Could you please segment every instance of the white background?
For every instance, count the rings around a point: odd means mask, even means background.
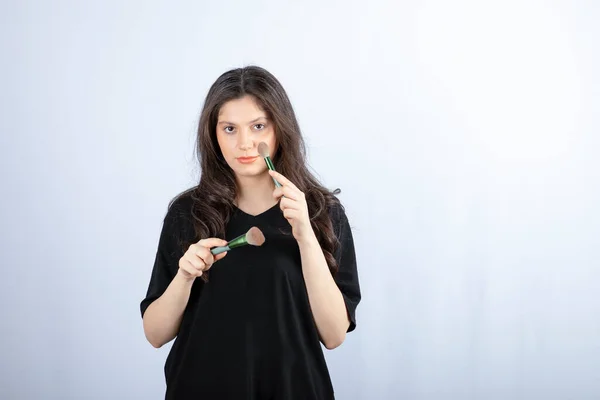
[[[0,5],[0,164],[1,168],[0,397],[4,399],[161,399],[164,395],[163,364],[170,346],[155,351],[144,339],[138,305],[146,291],[163,216],[169,199],[195,182],[198,175],[193,153],[195,128],[205,94],[217,76],[232,67],[259,64],[277,75],[290,95],[308,143],[311,165],[328,187],[340,187],[355,234],[363,296],[357,312],[358,326],[343,345],[327,355],[338,399],[600,399],[600,162],[597,157],[600,141],[600,6],[594,1],[357,1],[320,2],[240,1],[13,1]]]

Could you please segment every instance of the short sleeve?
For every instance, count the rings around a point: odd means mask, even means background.
[[[333,209],[332,218],[334,232],[338,238],[339,242],[339,246],[334,255],[338,265],[338,269],[334,276],[335,281],[343,296],[350,322],[347,332],[353,331],[356,327],[356,309],[361,299],[361,295],[353,236],[349,222],[342,205],[338,205]]]
[[[185,231],[185,209],[182,204],[181,200],[177,200],[171,204],[164,219],[161,232],[159,237],[158,244],[150,279],[145,298],[141,301],[140,308],[142,317],[150,304],[161,296],[167,288],[176,274],[178,269],[178,262],[183,254],[182,241],[182,235]]]

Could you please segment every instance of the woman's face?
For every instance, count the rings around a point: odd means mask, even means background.
[[[268,120],[266,112],[262,110],[252,96],[245,96],[241,98],[229,101],[222,106],[219,113],[216,129],[216,137],[222,153],[227,163],[238,177],[244,176],[249,177],[263,174],[267,175],[267,167],[265,162],[258,152],[258,144],[263,141],[269,146],[270,156],[273,157],[276,146],[275,128],[272,121]]]

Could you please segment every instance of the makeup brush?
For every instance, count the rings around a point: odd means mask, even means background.
[[[269,170],[275,171],[275,169],[270,157],[269,152],[269,146],[264,142],[260,142],[258,146],[258,150],[259,154],[263,157]],[[275,182],[276,187],[281,187],[281,184],[274,178],[273,177],[274,184]]]
[[[211,253],[215,255],[231,250],[235,248],[247,245],[256,246],[261,246],[265,243],[265,238],[261,230],[256,227],[251,227],[246,233],[235,238],[228,242],[227,246],[222,246],[211,249]]]

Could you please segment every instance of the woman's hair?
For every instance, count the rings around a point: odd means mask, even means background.
[[[329,210],[340,203],[335,196],[340,190],[332,192],[323,187],[307,168],[305,144],[291,103],[283,87],[273,75],[264,69],[256,66],[249,66],[244,68],[233,69],[221,75],[211,87],[206,97],[198,125],[196,150],[201,169],[201,177],[198,185],[188,191],[193,200],[192,214],[195,233],[198,239],[225,236],[225,228],[233,212],[236,193],[236,181],[233,172],[224,159],[217,141],[216,128],[220,109],[228,101],[250,95],[267,114],[268,119],[273,123],[276,137],[277,149],[273,157],[273,162],[276,170],[285,176],[305,194],[312,226],[322,248],[328,265],[332,273],[337,272],[337,265],[334,255],[339,243],[334,231]]]

